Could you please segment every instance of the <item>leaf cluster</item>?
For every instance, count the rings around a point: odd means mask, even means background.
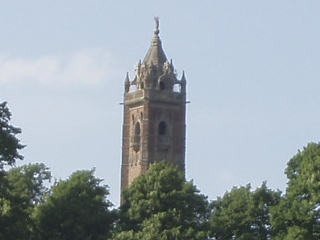
[[[3,171],[4,165],[8,165],[12,166],[16,161],[17,160],[22,160],[23,156],[19,154],[18,150],[20,150],[25,146],[20,143],[20,142],[16,136],[17,134],[21,133],[21,129],[14,126],[10,124],[11,116],[11,112],[10,112],[8,107],[7,106],[7,102],[0,102],[0,171]]]
[[[234,188],[229,192],[225,193],[223,197],[218,199],[212,203],[213,208],[213,212],[210,219],[211,225],[211,234],[216,239],[240,239],[247,240],[270,239],[271,235],[270,213],[269,211],[270,207],[278,204],[280,197],[280,192],[275,192],[267,188],[265,181],[262,186],[251,192],[251,188],[250,184],[244,187]]]
[[[72,174],[69,179],[60,181],[53,186],[52,191],[44,203],[36,208],[33,217],[36,222],[37,230],[39,239],[58,239],[62,240],[73,239],[86,239],[97,240],[103,237],[107,237],[115,219],[115,212],[108,209],[112,207],[112,203],[106,198],[109,193],[107,186],[101,185],[101,179],[94,177],[94,170],[90,171],[78,171]]]
[[[31,215],[37,205],[43,203],[44,197],[49,191],[44,185],[44,183],[50,181],[51,175],[47,167],[42,164],[29,164],[29,165],[13,168],[6,172],[5,172],[1,182],[0,211],[0,239],[14,240],[21,239],[28,239],[31,237],[34,224]]]
[[[120,207],[120,214],[119,235],[114,239],[123,239],[130,236],[133,239],[206,239],[208,224],[209,205],[205,196],[200,194],[192,182],[186,182],[183,174],[180,170],[166,162],[162,162],[152,165],[148,172],[135,180],[129,188],[125,190],[123,194],[125,203]]]
[[[290,160],[285,171],[288,178],[288,186],[284,194],[268,189],[265,183],[253,191],[250,186],[236,187],[210,203],[191,181],[186,181],[182,172],[167,162],[154,163],[147,173],[137,178],[123,193],[124,204],[117,210],[111,210],[113,205],[107,198],[109,191],[108,186],[102,185],[102,180],[94,177],[94,170],[77,171],[65,180],[59,180],[49,189],[48,184],[52,177],[48,168],[43,164],[31,164],[19,167],[13,167],[16,161],[24,158],[18,152],[24,147],[16,136],[22,131],[10,124],[11,114],[5,102],[0,102],[0,239],[13,240],[98,240],[115,239],[148,240],[154,239],[165,240],[178,239],[251,240],[306,240],[320,240],[320,143],[310,143]]]
[[[298,152],[289,162],[285,172],[289,180],[285,195],[284,195],[279,204],[272,209],[272,223],[276,232],[278,237],[275,239],[307,239],[311,240],[320,239],[320,143],[309,143],[303,150]]]

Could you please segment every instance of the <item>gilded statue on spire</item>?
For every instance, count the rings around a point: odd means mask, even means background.
[[[155,22],[155,26],[156,28],[154,29],[158,30],[159,28],[159,17],[157,16],[155,17],[154,18]]]
[[[155,23],[155,30],[154,31],[155,35],[158,35],[160,31],[159,30],[159,17],[154,17]]]

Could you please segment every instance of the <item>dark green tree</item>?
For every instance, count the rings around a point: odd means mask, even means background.
[[[22,149],[24,147],[17,138],[16,135],[20,133],[21,133],[21,129],[13,126],[10,123],[11,118],[11,114],[8,107],[6,102],[0,102],[0,180],[3,173],[3,169],[5,165],[9,165],[12,166],[16,161],[17,160],[21,160],[23,159],[22,155],[20,155],[18,151]]]
[[[115,212],[109,209],[112,205],[106,196],[109,194],[108,187],[101,185],[101,179],[94,177],[94,170],[89,171],[78,171],[72,174],[68,180],[60,181],[52,188],[52,193],[43,204],[37,207],[33,216],[36,222],[38,235],[36,239],[57,240],[95,240],[108,238],[113,226],[115,219]]]
[[[0,239],[12,240],[29,239],[32,234],[33,222],[31,215],[34,210],[35,206],[39,204],[43,201],[44,195],[48,193],[48,189],[44,185],[44,181],[50,181],[51,177],[50,171],[42,164],[30,164],[24,166],[13,168],[6,172],[5,171],[1,184],[2,188],[2,195],[0,198]]]
[[[300,151],[289,161],[285,172],[289,180],[286,192],[278,206],[275,206],[272,210],[272,224],[277,234],[276,239],[287,240],[291,239],[300,240],[305,239],[312,240],[316,240],[320,239],[320,143],[310,143],[305,147],[303,151]]]
[[[123,193],[125,203],[120,207],[120,220],[118,232],[114,239],[142,239],[146,240],[157,239],[208,239],[208,228],[209,206],[206,197],[199,192],[192,182],[186,182],[183,174],[180,170],[166,162],[160,162],[152,165],[147,173],[135,179],[131,185]]]
[[[213,211],[210,221],[211,225],[211,235],[217,240],[264,240],[270,239],[271,235],[270,218],[270,212],[269,214],[270,207],[275,205],[279,202],[280,196],[280,192],[275,192],[267,188],[266,183],[263,183],[261,187],[256,189],[255,191],[251,191],[251,187],[250,184],[245,187],[234,188],[229,192],[225,193],[223,197],[218,199],[212,203]]]

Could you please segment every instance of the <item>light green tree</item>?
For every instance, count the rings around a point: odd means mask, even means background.
[[[299,240],[305,239],[312,240],[316,240],[320,239],[320,143],[309,143],[303,150],[298,152],[289,162],[285,172],[289,180],[285,195],[283,197],[279,205],[274,207],[272,210],[272,225],[277,235],[275,239],[288,240],[294,239]]]
[[[56,240],[95,240],[108,238],[112,229],[115,219],[115,212],[111,210],[112,204],[107,198],[109,191],[107,186],[101,185],[101,179],[94,177],[94,170],[89,171],[78,171],[72,174],[69,179],[59,181],[52,189],[51,195],[47,197],[45,202],[37,207],[33,215],[34,219],[36,223],[37,239]]]
[[[261,187],[256,189],[255,191],[251,191],[251,187],[250,184],[244,187],[234,188],[229,192],[225,193],[223,197],[218,199],[212,203],[213,210],[210,221],[211,225],[211,235],[217,240],[265,240],[270,239],[271,235],[270,216],[270,207],[275,205],[279,202],[280,196],[280,192],[275,192],[267,188],[266,183],[263,183]]]
[[[45,186],[45,182],[51,180],[51,173],[45,165],[41,164],[30,164],[24,166],[13,168],[6,172],[5,172],[1,182],[2,194],[0,198],[0,239],[15,240],[30,239],[34,225],[31,215],[36,205],[42,203],[44,196],[48,193],[48,189]]]
[[[13,166],[17,160],[22,160],[23,156],[18,153],[24,147],[16,136],[22,132],[20,128],[11,125],[11,112],[10,112],[6,102],[0,102],[0,239],[11,240],[26,239],[30,234],[31,223],[30,214],[37,203],[41,198],[42,192],[44,191],[42,183],[50,178],[50,174],[44,165],[38,164],[30,165],[16,168],[12,168],[8,172],[5,167],[8,166]]]
[[[147,173],[135,179],[131,185],[123,193],[125,203],[120,207],[120,220],[118,232],[114,239],[142,239],[146,240],[157,239],[161,240],[170,239],[208,239],[208,227],[209,205],[205,196],[199,193],[199,192],[192,182],[186,182],[183,174],[180,170],[166,162],[160,162],[152,165]]]

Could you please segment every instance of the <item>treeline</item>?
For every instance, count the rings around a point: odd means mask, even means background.
[[[104,240],[108,239],[121,240],[150,240],[193,239],[238,240],[316,240],[320,239],[320,143],[311,143],[289,160],[285,173],[288,179],[288,186],[284,193],[270,189],[263,183],[258,189],[251,189],[250,185],[234,188],[227,192],[223,196],[211,201],[196,188],[192,181],[186,181],[182,172],[175,167],[165,162],[153,164],[147,174],[139,177],[123,192],[124,204],[117,209],[113,208],[113,204],[108,200],[109,191],[108,186],[102,185],[102,180],[95,177],[93,170],[75,172],[68,179],[51,182],[52,178],[49,168],[42,164],[31,164],[15,168],[15,162],[23,158],[18,152],[24,147],[16,136],[22,131],[10,124],[11,114],[5,102],[0,102],[0,240]]]

